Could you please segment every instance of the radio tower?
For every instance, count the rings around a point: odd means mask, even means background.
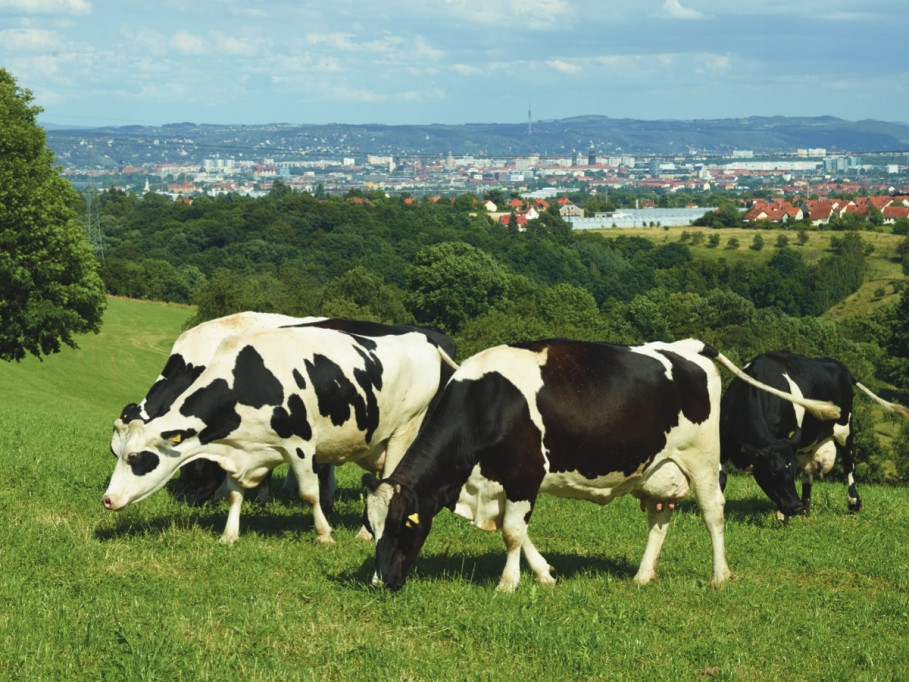
[[[86,237],[95,254],[101,261],[104,257],[103,240],[97,203],[97,190],[95,182],[93,163],[93,146],[89,144],[89,168],[87,188],[83,196],[85,208],[84,226]]]

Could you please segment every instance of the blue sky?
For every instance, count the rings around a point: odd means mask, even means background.
[[[527,122],[529,104],[535,120],[594,114],[616,118],[691,119],[776,115],[833,115],[849,120],[872,119],[909,122],[909,6],[902,0],[385,0],[0,0],[0,63],[34,94],[45,123],[87,125],[152,125],[186,121],[217,124],[300,123],[373,123],[396,124]]]

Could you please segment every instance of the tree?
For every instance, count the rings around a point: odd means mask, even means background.
[[[463,242],[447,242],[424,248],[419,252],[407,270],[409,288],[405,296],[405,303],[419,323],[436,325],[450,333],[456,333],[469,320],[496,307],[503,302],[507,284],[508,274],[504,267],[483,251]]]
[[[15,77],[0,67],[0,359],[20,361],[27,353],[39,357],[60,351],[61,343],[76,348],[75,334],[99,331],[105,302],[103,285],[98,272],[98,264],[77,219],[78,195],[68,182],[60,176],[53,153],[46,145],[46,137],[36,120],[42,108],[32,105],[32,92],[17,86]]]

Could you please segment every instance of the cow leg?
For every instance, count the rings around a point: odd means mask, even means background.
[[[522,550],[529,566],[536,576],[541,586],[555,585],[556,580],[550,573],[555,570],[537,550],[526,534],[522,546]]]
[[[665,460],[647,473],[638,489],[648,515],[649,531],[648,540],[639,569],[634,579],[639,584],[645,584],[657,577],[656,566],[674,506],[673,502],[687,494],[689,487],[689,480],[673,461]],[[724,499],[719,487],[719,480],[714,470],[708,470],[692,480],[694,491],[703,519],[711,538],[713,554],[713,576],[710,584],[717,585],[731,575],[725,558],[723,509]]]
[[[702,514],[702,518],[710,536],[712,548],[712,574],[711,585],[715,587],[730,577],[731,573],[725,557],[724,534],[724,511],[725,499],[721,491],[716,487],[699,485],[694,488],[695,497]]]
[[[844,473],[847,481],[847,500],[849,512],[857,512],[862,509],[863,503],[858,493],[854,476],[855,468],[855,461],[853,435],[850,422],[844,426],[838,424],[834,426],[834,438],[842,457]]]
[[[527,539],[527,520],[533,504],[529,501],[512,502],[508,501],[505,506],[505,511],[502,526],[502,533],[507,553],[505,567],[499,583],[496,589],[500,591],[513,592],[519,583],[520,577],[520,565],[521,549]],[[538,555],[534,547],[533,552]]]
[[[810,514],[811,499],[811,495],[814,477],[810,474],[803,473],[801,476],[802,482],[802,492],[801,499],[804,509],[804,513],[806,516]]]
[[[226,480],[228,489],[227,497],[229,505],[229,510],[226,525],[219,542],[225,544],[233,544],[239,538],[239,522],[241,509],[244,499],[244,495],[241,488],[229,475]]]
[[[657,577],[656,568],[659,556],[673,510],[668,504],[662,504],[660,500],[654,497],[648,497],[644,502],[648,516],[649,533],[644,553],[637,573],[634,578],[634,582],[641,585],[646,584]],[[660,510],[656,509],[660,505]]]
[[[335,542],[331,536],[332,529],[319,503],[319,479],[313,469],[314,459],[312,455],[307,455],[297,448],[297,452],[290,458],[291,470],[296,478],[300,499],[311,507],[318,542],[331,544]]]

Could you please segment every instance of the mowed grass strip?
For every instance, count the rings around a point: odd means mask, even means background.
[[[676,511],[661,557],[659,582],[640,588],[631,583],[646,541],[646,521],[635,500],[625,497],[608,506],[541,497],[529,526],[533,540],[556,570],[557,586],[541,590],[525,567],[519,590],[510,595],[494,592],[505,561],[500,535],[481,531],[443,510],[404,588],[395,595],[371,587],[373,547],[354,538],[362,520],[358,467],[339,468],[340,494],[334,514],[336,545],[316,544],[309,510],[279,491],[267,509],[245,508],[240,541],[228,548],[217,543],[227,515],[224,502],[193,509],[174,502],[164,490],[117,515],[102,508],[101,497],[114,464],[108,448],[112,422],[124,403],[140,399],[158,372],[189,310],[113,300],[108,318],[123,326],[116,332],[83,339],[81,351],[67,351],[47,361],[0,367],[0,515],[0,599],[0,679],[424,680],[503,679],[899,679],[909,658],[909,553],[905,548],[909,495],[905,489],[862,485],[865,511],[847,514],[844,485],[833,480],[815,485],[813,516],[782,525],[750,477],[733,476],[727,494],[726,550],[735,578],[719,589],[710,588],[710,542],[693,500]]]

